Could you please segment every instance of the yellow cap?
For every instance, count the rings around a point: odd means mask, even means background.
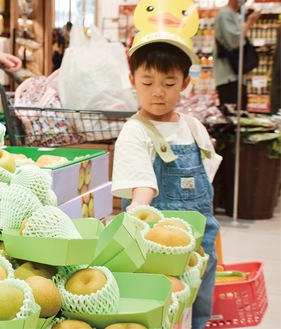
[[[164,42],[171,44],[179,48],[188,55],[192,62],[192,64],[196,64],[198,62],[198,58],[192,50],[192,44],[191,37],[195,35],[198,29],[199,23],[199,16],[196,6],[192,0],[178,0],[174,1],[168,0],[139,0],[134,12],[134,25],[139,32],[135,36],[133,44],[128,53],[130,57],[135,50],[149,43]]]
[[[152,43],[158,42],[162,42],[170,44],[175,46],[181,49],[190,59],[193,65],[198,63],[198,58],[196,54],[191,50],[192,46],[192,41],[184,39],[178,35],[164,31],[160,31],[151,33],[143,32],[139,31],[134,38],[133,44],[131,48],[129,49],[128,54],[130,56],[138,49],[143,46]]]

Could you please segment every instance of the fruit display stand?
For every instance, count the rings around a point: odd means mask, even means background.
[[[104,328],[108,325],[117,322],[133,322],[140,323],[147,328],[187,328],[187,320],[181,325],[182,318],[181,314],[190,314],[190,309],[183,308],[177,316],[180,320],[178,324],[172,324],[163,327],[163,323],[167,320],[168,312],[170,308],[172,287],[171,281],[163,274],[148,273],[134,273],[145,262],[147,254],[147,249],[138,227],[134,224],[126,213],[120,213],[106,226],[96,219],[79,219],[73,221],[84,239],[72,239],[68,241],[61,241],[64,239],[50,238],[36,238],[20,235],[19,230],[3,229],[3,239],[7,255],[18,260],[27,261],[33,260],[46,264],[53,264],[68,271],[83,263],[88,264],[92,267],[104,266],[111,271],[119,287],[120,297],[117,312],[106,314],[86,314],[62,310],[63,316],[72,319],[80,319],[99,329]],[[34,325],[29,325],[29,329],[35,328],[40,329],[47,328],[53,318],[41,319]],[[186,212],[185,217],[194,221],[195,217],[200,220],[200,214],[193,212]],[[206,218],[202,217],[202,222],[199,227],[204,228]],[[202,237],[196,227],[193,231],[197,231],[199,241]],[[169,273],[169,265],[167,262],[165,272]],[[0,328],[5,328],[4,323],[0,320]],[[62,248],[62,243],[68,244],[67,248]],[[91,250],[88,246],[91,241]]]
[[[13,154],[22,154],[26,156],[28,161],[32,161],[36,164],[37,159],[43,155],[59,156],[66,160],[60,163],[46,165],[42,168],[48,172],[52,178],[52,189],[56,195],[59,207],[72,218],[85,217],[93,217],[101,219],[112,213],[112,202],[111,189],[109,179],[109,153],[103,150],[89,149],[82,149],[54,148],[10,146],[4,149]]]
[[[0,166],[0,229],[1,233],[0,268],[0,328],[47,329],[55,328],[55,324],[66,319],[83,321],[89,328],[102,329],[117,322],[130,322],[137,323],[147,329],[189,329],[191,309],[201,283],[201,277],[208,259],[207,255],[200,256],[199,251],[207,219],[197,211],[161,211],[146,205],[146,210],[157,214],[158,222],[151,222],[142,220],[132,213],[121,212],[106,224],[94,217],[82,218],[72,218],[60,208],[54,191],[56,174],[68,181],[74,177],[76,189],[79,182],[79,171],[86,168],[91,161],[91,170],[95,169],[95,161],[104,156],[106,152],[93,151],[89,156],[88,150],[81,150],[83,154],[69,148],[64,155],[71,164],[64,165],[60,168],[44,168],[34,165],[21,165],[9,171]],[[159,229],[182,238],[185,242],[178,245],[162,244],[157,240],[150,240],[149,233]],[[10,147],[9,152],[21,153],[27,152],[30,159],[38,161],[37,154],[46,149],[26,148],[17,149]],[[19,299],[18,306],[11,315],[2,312],[9,298],[14,301]],[[86,281],[91,283],[91,288],[87,288],[84,279],[87,271],[92,277]],[[110,189],[110,183],[106,183],[97,186],[94,193],[105,185]],[[71,168],[76,171],[66,176],[65,171]],[[94,292],[92,289],[92,283],[100,283]],[[14,289],[22,297],[18,299],[13,294]],[[193,273],[192,280],[185,274],[190,271]],[[48,153],[64,151],[47,149]],[[101,282],[92,274],[102,277]],[[46,288],[50,284],[52,288]]]

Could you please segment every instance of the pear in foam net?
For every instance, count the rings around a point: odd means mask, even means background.
[[[22,280],[11,278],[0,281],[0,321],[4,321],[11,320],[27,318],[38,310],[38,306],[35,301],[32,291],[28,284]]]
[[[1,193],[0,206],[0,223],[2,228],[6,228],[19,229],[23,221],[27,218],[36,210],[41,209],[42,205],[37,196],[33,194],[31,190],[21,185],[13,184],[14,185],[6,186],[5,191]]]
[[[41,208],[33,212],[31,216],[30,215],[25,223],[25,226],[22,230],[22,235],[27,236],[53,238],[78,239],[82,239],[81,236],[70,217],[58,208],[54,206],[42,206]]]
[[[29,285],[31,287],[32,291],[35,301],[41,308],[40,314],[40,318],[47,318],[56,315],[60,310],[62,303],[61,297],[58,289],[52,280],[45,278],[41,276],[32,276],[28,278],[27,277],[26,281]]]
[[[73,314],[77,313],[98,314],[116,313],[119,305],[120,295],[118,285],[115,278],[110,270],[103,266],[92,266],[88,267],[82,265],[77,268],[69,268],[67,272],[63,269],[60,269],[58,273],[53,280],[54,280],[59,290],[62,297],[62,311],[70,312]]]
[[[37,196],[41,203],[45,203],[46,195],[52,186],[52,178],[49,173],[42,169],[38,167],[31,165],[26,165],[18,168],[17,169],[14,176],[12,178],[10,184],[18,184],[23,186],[29,189]]]

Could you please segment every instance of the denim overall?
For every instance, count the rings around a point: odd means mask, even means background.
[[[215,242],[219,229],[219,224],[213,215],[213,188],[208,178],[203,165],[200,151],[196,143],[189,145],[170,145],[173,153],[179,157],[173,162],[165,163],[157,153],[154,163],[154,169],[157,179],[159,191],[159,195],[153,199],[151,205],[160,210],[193,210],[198,211],[206,217],[207,221],[202,243],[204,250],[210,257],[207,266],[197,297],[192,307],[192,329],[203,329],[212,314],[212,300],[215,276],[215,270],[217,262],[217,258],[215,246]],[[130,204],[129,200],[123,199],[123,210]]]

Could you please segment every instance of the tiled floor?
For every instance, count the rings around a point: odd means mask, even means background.
[[[281,250],[281,196],[278,204],[275,209],[273,218],[265,220],[234,220],[233,218],[219,215],[215,215],[221,224],[221,233],[223,262],[227,264],[254,261],[262,261],[268,298],[268,307],[261,323],[254,327],[248,327],[246,328],[269,329],[281,329]]]

